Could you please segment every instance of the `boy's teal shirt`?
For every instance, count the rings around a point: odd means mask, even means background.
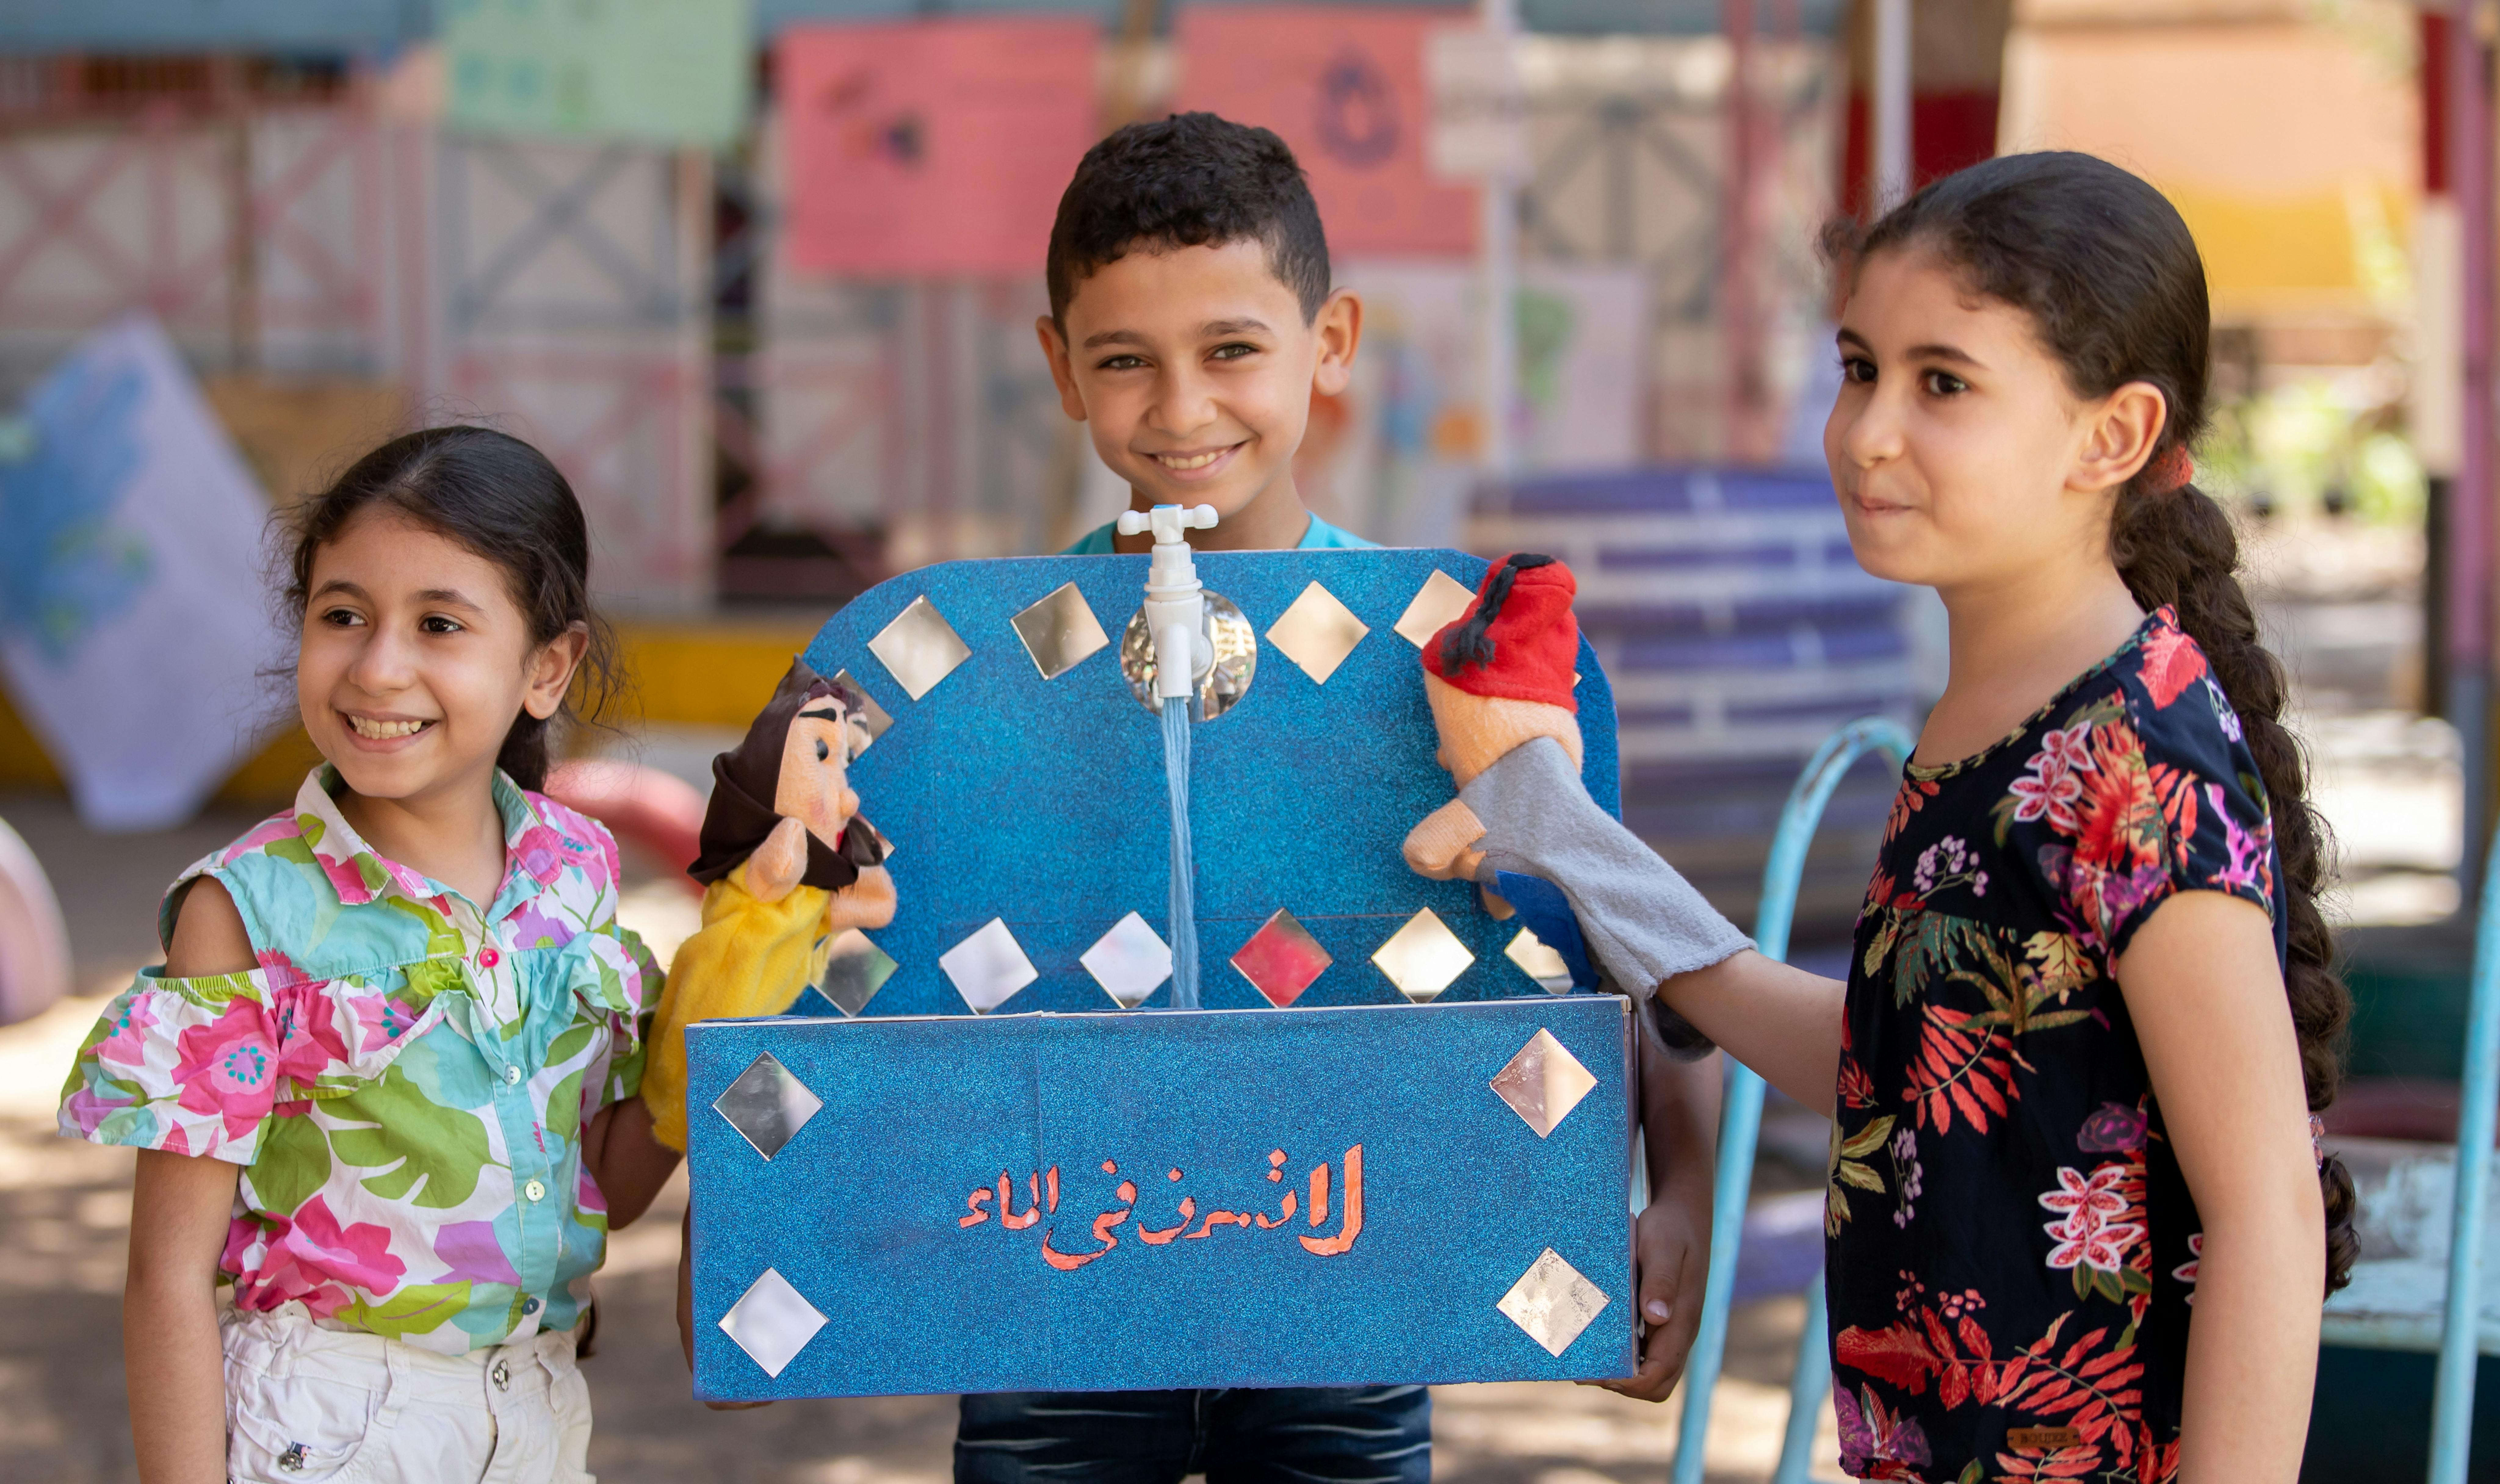
[[[1309,525],[1296,549],[1377,549],[1379,544],[1338,528],[1312,513]],[[1099,527],[1063,551],[1060,555],[1106,555],[1115,553],[1113,539],[1116,530],[1116,520]]]

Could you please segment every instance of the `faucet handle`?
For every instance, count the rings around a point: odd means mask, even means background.
[[[1202,503],[1195,507],[1186,507],[1174,504],[1159,505],[1149,511],[1124,510],[1117,516],[1116,529],[1120,534],[1133,535],[1152,529],[1158,543],[1180,542],[1188,529],[1212,529],[1218,524],[1218,513],[1212,505]]]

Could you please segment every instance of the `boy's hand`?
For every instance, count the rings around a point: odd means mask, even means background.
[[[681,1227],[681,1250],[677,1273],[676,1316],[684,1356],[691,1372],[694,1363],[694,1328],[691,1273],[691,1246],[690,1238],[691,1205]],[[739,1410],[758,1408],[772,1404],[770,1401],[735,1402],[704,1400],[706,1408],[716,1410]]]
[[[1636,1284],[1640,1316],[1648,1325],[1638,1368],[1632,1377],[1584,1382],[1640,1400],[1659,1403],[1667,1399],[1681,1377],[1699,1324],[1708,1260],[1707,1241],[1695,1232],[1689,1210],[1671,1196],[1654,1200],[1643,1211],[1636,1225]]]

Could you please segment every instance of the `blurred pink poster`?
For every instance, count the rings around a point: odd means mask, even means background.
[[[1096,53],[1100,27],[1092,19],[977,18],[861,25],[795,26],[784,32],[777,50],[775,91],[786,162],[789,261],[799,271],[899,275],[1039,274],[1059,194],[1097,134]]]
[[[1465,254],[1475,249],[1476,193],[1470,186],[1438,180],[1426,164],[1431,103],[1424,75],[1424,39],[1431,29],[1466,19],[1471,12],[1429,9],[1388,11],[1264,4],[1185,7],[1178,20],[1182,107],[1273,129],[1292,147],[1309,177],[1333,254]]]

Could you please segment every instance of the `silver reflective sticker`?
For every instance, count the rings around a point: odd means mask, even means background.
[[[1372,962],[1411,1002],[1424,1003],[1433,999],[1472,964],[1475,956],[1429,908],[1420,911],[1373,953]]]
[[[939,957],[939,966],[970,1008],[977,1014],[986,1014],[1039,977],[1028,957],[1002,919],[994,919]]]
[[[970,656],[969,648],[926,596],[919,597],[867,644],[912,699],[917,701]]]
[[[1595,1077],[1547,1030],[1541,1028],[1491,1081],[1491,1088],[1543,1139],[1597,1085]]]
[[[1013,616],[1011,624],[1044,680],[1056,679],[1108,644],[1108,637],[1074,582],[1068,582]]]
[[[1080,956],[1080,962],[1113,1001],[1125,1009],[1135,1009],[1171,975],[1172,952],[1138,913],[1133,911],[1107,931]]]
[[[769,1267],[718,1321],[719,1328],[771,1376],[777,1377],[828,1321],[824,1315],[774,1270]]]
[[[1497,1307],[1552,1355],[1559,1358],[1610,1302],[1609,1297],[1549,1247],[1497,1303]]]
[[[712,1107],[769,1162],[822,1107],[822,1101],[769,1052],[760,1054],[714,1101]]]

